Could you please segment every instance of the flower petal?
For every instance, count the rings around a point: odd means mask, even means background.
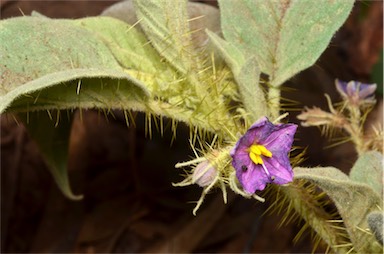
[[[287,153],[290,151],[293,141],[293,137],[296,131],[297,127],[297,125],[293,124],[282,124],[275,126],[273,132],[267,137],[266,138],[262,144],[267,147],[267,149],[271,151],[273,155],[278,151],[281,151]]]
[[[230,153],[232,157],[232,164],[236,171],[236,175],[245,192],[252,194],[257,190],[263,190],[267,183],[285,184],[292,181],[293,174],[288,155],[293,142],[293,137],[297,129],[297,125],[291,124],[283,124],[273,125],[266,117],[262,117],[252,125],[244,135],[238,141]],[[263,146],[272,153],[272,157],[261,155],[263,160],[264,164],[255,164],[251,159],[249,153],[250,147],[255,144]]]
[[[376,84],[361,84],[361,89],[359,93],[359,97],[362,99],[364,99],[374,94],[376,90],[377,86]]]
[[[285,184],[293,181],[293,172],[287,154],[282,154],[273,157],[269,159],[264,162],[265,166],[270,173],[274,178],[274,180],[270,182],[277,184]]]
[[[255,193],[256,190],[263,190],[270,181],[268,177],[264,171],[261,165],[258,165],[251,163],[247,165],[247,170],[237,170],[236,175],[243,188],[246,193],[251,194]]]

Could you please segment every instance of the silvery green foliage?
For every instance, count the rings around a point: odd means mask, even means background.
[[[304,179],[313,183],[323,190],[335,204],[345,226],[351,243],[349,248],[358,253],[374,253],[382,251],[382,247],[377,242],[374,235],[369,230],[368,220],[369,216],[372,212],[377,212],[382,213],[383,205],[383,198],[381,193],[377,193],[372,187],[370,182],[367,184],[364,179],[355,180],[354,177],[346,175],[336,168],[326,167],[319,167],[317,168],[294,168],[295,179]],[[375,151],[362,156],[356,163],[352,170],[359,170],[363,174],[382,174],[382,167],[379,173],[372,165],[377,165],[381,164],[383,160],[383,156]],[[382,179],[381,182],[375,182],[373,185],[377,188],[382,188],[383,184]],[[366,161],[368,158],[372,160],[370,164],[362,165],[360,161]],[[323,236],[323,239],[327,239],[329,236]],[[322,233],[327,235],[327,232]]]
[[[141,82],[125,73],[122,68],[110,52],[108,46],[99,39],[97,35],[76,25],[76,21],[62,20],[53,20],[41,17],[22,17],[0,21],[0,39],[2,43],[0,47],[0,57],[2,61],[0,65],[1,76],[0,81],[0,112],[26,112],[20,117],[26,121],[32,136],[37,140],[52,173],[58,185],[65,195],[71,198],[78,198],[71,193],[67,177],[66,164],[70,124],[66,122],[66,116],[61,116],[60,110],[79,108],[125,108],[134,109],[149,99],[149,91]],[[105,22],[114,22],[114,20],[103,18]],[[31,113],[41,111],[39,118],[33,117],[39,113]],[[48,115],[53,119],[47,119]]]
[[[235,45],[246,55],[250,54],[256,56],[261,71],[269,75],[269,83],[276,87],[299,72],[313,65],[328,45],[333,35],[345,21],[351,10],[354,3],[354,0],[318,1],[289,0],[283,1],[267,1],[251,0],[235,1],[219,0],[222,26],[224,37],[228,42]]]
[[[353,181],[369,185],[376,193],[378,195],[383,195],[383,155],[376,151],[370,151],[360,156],[352,168],[350,173],[350,177]]]

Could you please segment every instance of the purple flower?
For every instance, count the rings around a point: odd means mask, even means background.
[[[236,175],[245,192],[252,194],[257,190],[263,190],[267,183],[284,184],[291,182],[293,178],[293,174],[288,155],[293,142],[293,137],[298,126],[294,124],[281,124],[275,125],[268,121],[267,117],[262,117],[251,126],[245,134],[238,141],[230,153],[232,157],[232,164],[236,171]]]
[[[347,82],[338,80],[336,79],[335,83],[338,91],[344,99],[348,100],[351,104],[355,105],[359,105],[365,102],[367,103],[372,102],[370,103],[375,102],[374,96],[377,86],[376,84],[366,84],[356,81],[351,81]]]

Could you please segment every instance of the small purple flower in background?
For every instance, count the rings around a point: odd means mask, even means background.
[[[356,81],[351,81],[347,82],[339,80],[336,79],[335,83],[338,91],[344,99],[348,100],[352,105],[360,105],[364,103],[374,103],[375,101],[374,94],[376,90],[377,86],[376,84],[366,84]]]
[[[245,192],[252,194],[257,190],[263,190],[267,183],[284,184],[291,182],[293,178],[293,174],[288,155],[293,142],[293,137],[298,126],[294,124],[279,124],[275,125],[268,121],[267,117],[262,117],[251,126],[245,134],[238,141],[230,153],[232,157],[232,164],[236,171],[236,175]]]

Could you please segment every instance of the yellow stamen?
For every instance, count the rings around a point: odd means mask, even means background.
[[[261,155],[262,153],[261,149],[259,149],[259,145],[252,145],[250,148],[250,153],[253,153],[257,155]]]
[[[261,156],[270,157],[268,158],[272,157],[272,153],[264,146],[262,145],[253,144],[249,149],[249,156],[252,161],[256,164],[263,164],[263,160],[262,160]]]
[[[258,145],[258,147],[261,151],[261,154],[265,156],[270,158],[271,156],[272,158],[272,154],[268,149],[261,145]]]
[[[252,161],[256,164],[263,164],[263,162],[261,156],[256,154],[252,152],[250,152],[249,155]]]

